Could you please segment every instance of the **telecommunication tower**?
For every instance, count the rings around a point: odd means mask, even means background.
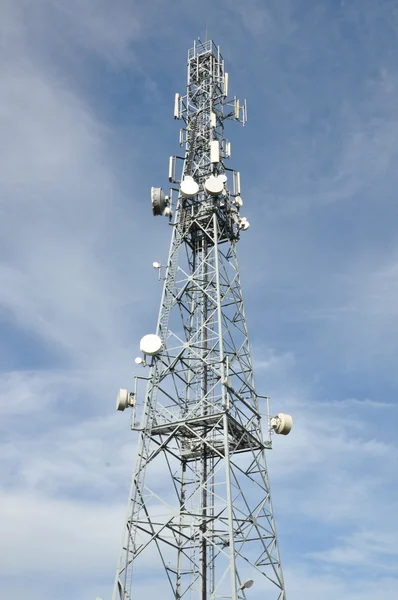
[[[164,284],[156,333],[143,336],[140,345],[142,356],[135,361],[146,369],[142,377],[136,376],[133,391],[119,390],[116,409],[132,408],[132,429],[139,431],[138,447],[112,600],[141,600],[150,583],[157,589],[156,598],[202,600],[260,598],[264,600],[285,600],[285,590],[271,500],[265,453],[271,446],[271,433],[288,434],[292,425],[291,416],[281,413],[271,418],[268,398],[256,393],[236,249],[237,242],[250,225],[241,212],[242,204],[239,173],[228,168],[225,164],[230,155],[230,144],[224,136],[224,125],[227,120],[246,122],[246,102],[228,98],[228,79],[220,49],[211,41],[197,40],[188,53],[187,93],[175,96],[174,118],[184,121],[179,137],[184,156],[171,156],[169,164],[170,191],[167,196],[161,188],[151,188],[152,214],[168,216],[172,232],[169,256],[166,264],[152,263]],[[139,402],[141,385],[145,389]]]

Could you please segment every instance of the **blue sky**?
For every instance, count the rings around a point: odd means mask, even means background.
[[[167,185],[168,155],[178,152],[178,127],[172,117],[174,92],[184,92],[187,50],[206,30],[221,48],[230,76],[230,92],[248,100],[248,124],[243,130],[232,123],[226,133],[232,142],[231,166],[240,170],[245,213],[252,225],[239,244],[243,288],[259,393],[271,395],[273,410],[293,413],[296,427],[287,439],[276,439],[268,461],[288,597],[297,599],[393,600],[398,586],[398,474],[397,419],[398,297],[397,172],[398,136],[398,7],[393,0],[268,0],[181,2],[114,0],[3,0],[0,9],[0,124],[0,370],[1,485],[0,494],[0,597],[31,600],[110,599],[135,448],[127,416],[113,412],[116,389],[131,384],[140,336],[154,330],[161,291],[151,261],[166,259],[170,232],[165,219],[152,219],[148,189],[153,185]],[[150,586],[144,589],[148,598],[157,596]]]

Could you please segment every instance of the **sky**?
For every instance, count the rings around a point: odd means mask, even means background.
[[[398,6],[395,0],[205,0],[201,2],[146,0],[0,0],[0,467],[0,598],[6,600],[110,600],[136,444],[127,415],[114,411],[117,388],[132,385],[140,337],[154,330],[162,290],[151,262],[167,260],[170,231],[166,220],[151,217],[150,186],[167,186],[168,156],[178,153],[178,125],[173,119],[174,94],[185,90],[187,50],[207,33],[221,48],[229,75],[230,93],[248,101],[248,123],[244,129],[230,122],[226,133],[232,143],[231,167],[240,171],[245,214],[252,225],[239,241],[241,275],[258,392],[270,395],[273,411],[292,413],[295,427],[287,438],[276,438],[267,459],[288,599],[394,600],[398,586],[398,445],[397,441],[398,337],[398,169]],[[145,596],[156,598],[156,591],[148,586]]]

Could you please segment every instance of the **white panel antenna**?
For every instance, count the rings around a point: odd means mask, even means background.
[[[176,182],[176,156],[171,156],[169,160],[169,172],[168,176],[169,182]]]
[[[216,126],[216,114],[213,112],[211,112],[211,120],[210,124],[212,128],[215,128]]]
[[[174,108],[174,117],[175,119],[179,119],[181,118],[180,111],[180,96],[177,92],[175,95]]]
[[[235,104],[235,119],[238,120],[239,120],[240,114],[240,107],[239,98],[238,100],[235,96],[234,100]]]
[[[234,171],[233,175],[234,195],[236,196],[240,196],[240,190],[241,192],[240,183],[240,173],[236,171]]]
[[[228,140],[225,145],[225,152],[226,158],[229,158],[231,155],[231,144]]]
[[[212,140],[210,144],[210,160],[212,164],[214,164],[220,162],[220,148],[218,140]]]
[[[225,73],[224,76],[224,97],[227,97],[228,95],[228,90],[229,78],[228,73]]]

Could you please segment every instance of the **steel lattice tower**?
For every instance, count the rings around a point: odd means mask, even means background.
[[[282,600],[286,599],[264,450],[271,448],[271,433],[289,433],[292,419],[282,413],[270,419],[267,397],[256,394],[236,250],[241,233],[250,225],[240,214],[241,205],[239,174],[225,166],[231,146],[224,136],[224,122],[229,119],[246,122],[246,103],[228,99],[228,77],[219,48],[211,41],[198,40],[188,54],[188,75],[186,95],[175,97],[174,117],[184,121],[179,143],[186,148],[184,157],[171,157],[169,167],[170,195],[166,197],[161,188],[152,188],[152,207],[154,215],[166,214],[169,218],[173,233],[166,266],[153,263],[164,283],[156,335],[146,337],[140,342],[144,357],[136,360],[149,369],[142,378],[138,376],[133,394],[120,389],[117,408],[123,411],[129,404],[133,409],[133,428],[139,431],[138,451],[134,470],[122,545],[112,600],[141,600],[142,592],[135,591],[145,577],[156,583],[159,598],[201,600],[221,598]],[[148,380],[139,424],[136,413],[140,382]],[[267,429],[263,437],[260,411]],[[181,180],[175,175],[181,161]],[[247,592],[254,580],[255,588]]]

